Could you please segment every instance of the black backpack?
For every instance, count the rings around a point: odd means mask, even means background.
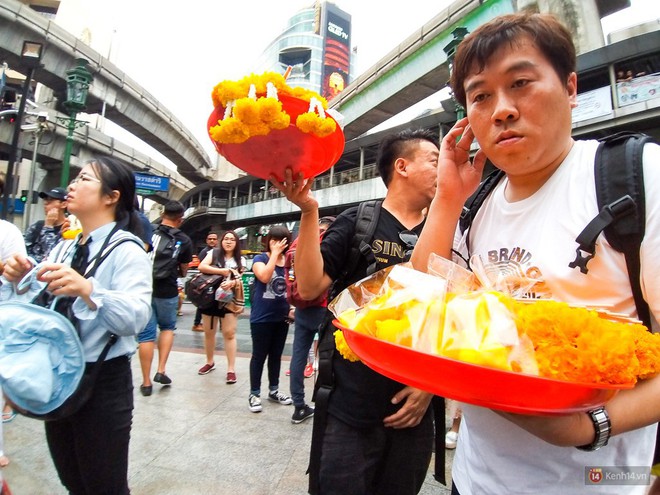
[[[360,203],[357,210],[355,225],[355,232],[347,265],[340,275],[333,283],[329,291],[329,295],[328,300],[330,301],[349,285],[348,282],[352,278],[361,258],[366,258],[368,262],[368,266],[365,276],[369,276],[376,271],[377,261],[370,244],[373,238],[378,223],[383,200],[371,200]]]
[[[599,213],[584,229],[577,237],[576,259],[569,264],[570,268],[575,268],[586,274],[588,270],[587,264],[595,255],[595,245],[598,237],[602,231],[610,245],[625,256],[629,278],[639,318],[650,330],[651,324],[649,307],[643,297],[639,279],[640,267],[640,246],[644,236],[646,215],[642,160],[643,146],[653,140],[648,136],[640,133],[622,132],[601,138],[594,162],[596,191]],[[472,223],[479,209],[489,194],[505,175],[501,170],[496,170],[484,180],[477,190],[466,203],[459,224],[461,232],[465,232]],[[469,254],[469,234],[466,240]]]
[[[178,258],[181,246],[181,241],[176,239],[176,235],[181,231],[179,229],[166,227],[161,225],[154,230],[152,237],[152,249],[151,253],[153,264],[153,280],[160,280],[167,279],[178,275],[179,263]]]
[[[185,289],[187,299],[196,307],[201,310],[207,310],[219,306],[215,298],[215,294],[225,277],[218,274],[208,274],[199,272],[190,279]],[[216,257],[218,250],[213,248],[211,266],[218,266]]]

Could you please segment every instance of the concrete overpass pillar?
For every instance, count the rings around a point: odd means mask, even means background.
[[[604,46],[605,42],[597,6],[595,0],[516,0],[515,5],[516,11],[528,10],[555,14],[570,30],[578,53],[584,53]]]

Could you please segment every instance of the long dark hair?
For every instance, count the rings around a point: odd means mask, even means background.
[[[269,231],[264,240],[264,244],[266,249],[270,254],[270,241],[275,240],[279,241],[286,238],[288,242],[287,251],[290,246],[292,241],[292,234],[285,226],[281,225],[276,225],[271,227]]]
[[[240,272],[243,268],[241,260],[241,243],[239,238],[235,231],[231,230],[226,230],[219,238],[218,246],[217,248],[219,256],[219,261],[223,267],[225,263],[224,256],[226,253],[223,246],[222,247],[222,242],[227,235],[229,234],[233,235],[236,241],[236,245],[232,256],[235,261],[239,271]]]
[[[135,186],[135,178],[133,173],[129,167],[123,163],[113,158],[105,156],[97,156],[88,162],[92,167],[97,175],[101,180],[101,190],[102,194],[111,195],[114,190],[118,191],[120,195],[115,208],[115,220],[119,228],[126,230],[139,237],[144,233],[136,210],[134,206],[136,197]]]

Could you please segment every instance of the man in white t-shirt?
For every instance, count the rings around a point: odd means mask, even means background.
[[[26,257],[26,248],[23,236],[20,230],[13,224],[4,220],[0,220],[0,276],[2,273],[2,262],[14,254],[18,253]],[[4,181],[0,176],[0,196],[2,196],[4,188]]]
[[[20,230],[13,224],[4,220],[0,220],[0,261],[1,261],[16,253],[26,253],[23,237]]]
[[[611,306],[615,312],[637,315],[624,258],[601,237],[587,275],[567,265],[575,259],[576,237],[597,213],[594,174],[596,141],[574,141],[571,136],[571,111],[577,104],[576,56],[570,32],[552,15],[521,13],[498,17],[474,31],[459,46],[454,60],[451,84],[457,99],[468,112],[443,139],[438,170],[438,188],[412,259],[414,266],[424,270],[430,252],[450,257],[452,245],[463,257],[478,255],[486,271],[498,271],[503,264],[524,274],[532,271],[542,284],[544,296],[573,303]],[[463,406],[463,420],[452,470],[453,494],[644,494],[647,487],[641,484],[588,484],[585,475],[590,467],[649,467],[653,454],[657,422],[660,418],[660,377],[655,377],[619,394],[601,409],[553,417],[509,414],[467,404]],[[660,146],[648,143],[642,152],[646,193],[646,234],[641,247],[641,285],[652,314],[654,329],[660,316],[660,172]],[[507,174],[484,202],[467,232],[470,250],[455,228],[463,205],[480,181],[486,158]],[[475,138],[481,147],[471,162],[469,150]]]

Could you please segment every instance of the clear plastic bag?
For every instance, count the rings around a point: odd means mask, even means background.
[[[345,327],[394,343],[424,352],[509,371],[518,371],[538,375],[533,346],[530,340],[518,332],[514,317],[501,294],[496,292],[490,279],[486,290],[479,276],[440,256],[431,255],[428,267],[429,274],[413,270],[410,264],[402,264],[384,269],[350,286],[329,304],[329,308]],[[516,287],[523,289],[534,285],[536,281],[518,280]],[[501,280],[500,287],[507,286]]]
[[[230,289],[224,289],[219,286],[215,293],[215,299],[218,303],[221,306],[225,305],[232,301],[234,297],[234,292]]]

